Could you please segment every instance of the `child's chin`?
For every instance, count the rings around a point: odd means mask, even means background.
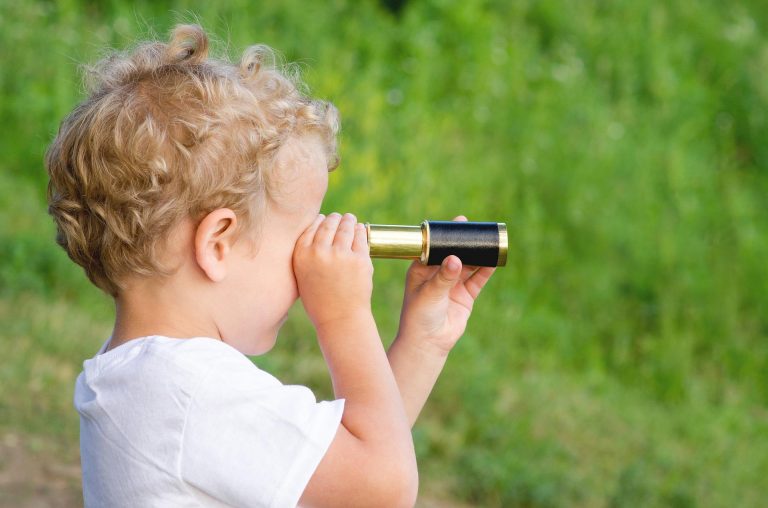
[[[264,354],[270,351],[274,347],[278,333],[274,333],[271,337],[261,337],[256,341],[254,343],[246,345],[242,348],[237,348],[244,354],[250,356],[256,356]]]

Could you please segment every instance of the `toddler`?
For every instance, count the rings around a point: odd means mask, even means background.
[[[196,506],[412,506],[417,496],[418,474],[410,431],[450,351],[463,332],[475,299],[494,269],[465,267],[452,255],[439,268],[413,264],[408,272],[399,332],[388,352],[383,347],[371,312],[372,268],[364,227],[350,214],[319,214],[330,171],[337,166],[338,113],[331,104],[306,97],[299,82],[276,67],[268,47],[247,48],[238,65],[209,57],[206,33],[197,25],[177,25],[168,43],[150,42],[107,57],[89,69],[90,94],[63,122],[46,156],[49,208],[57,227],[57,241],[97,287],[113,297],[116,313],[114,331],[94,357],[86,361],[76,383],[74,403],[80,417],[84,504],[95,507]],[[300,297],[330,371],[336,400],[318,402],[307,387],[284,385],[247,359],[270,351],[290,307]]]

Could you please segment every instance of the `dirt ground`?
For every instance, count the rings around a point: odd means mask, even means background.
[[[0,508],[62,508],[79,507],[83,505],[81,489],[80,465],[78,457],[63,458],[55,452],[50,444],[40,440],[26,439],[15,433],[7,432],[0,437]],[[468,506],[444,499],[434,492],[436,486],[426,486],[425,491],[416,506],[420,508],[468,508]]]
[[[82,506],[82,498],[80,482],[80,466],[76,459],[62,460],[53,453],[49,444],[39,441],[24,440],[16,433],[5,433],[0,440],[0,508],[17,508],[64,508]]]

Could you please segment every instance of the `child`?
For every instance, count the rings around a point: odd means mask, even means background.
[[[306,98],[295,83],[271,64],[267,47],[248,48],[238,65],[207,57],[207,36],[199,26],[183,25],[175,28],[169,43],[146,43],[129,53],[110,56],[92,68],[91,95],[65,119],[47,154],[49,210],[57,225],[57,240],[94,284],[115,298],[116,318],[113,333],[77,379],[74,403],[81,417],[81,451],[84,497],[86,506],[383,506],[409,506],[415,503],[418,481],[411,429],[448,355],[465,328],[474,300],[494,270],[465,267],[452,255],[438,268],[413,264],[408,273],[398,336],[385,353],[370,308],[373,270],[363,226],[350,214],[319,215],[330,171],[336,167],[337,111],[330,104]],[[318,403],[307,387],[283,385],[244,356],[269,352],[292,304],[299,296],[316,330],[337,400]]]

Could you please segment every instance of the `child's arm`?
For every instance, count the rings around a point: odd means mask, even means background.
[[[409,424],[398,389],[379,336],[370,307],[373,267],[369,257],[365,230],[352,215],[331,214],[327,218],[319,217],[298,240],[294,254],[294,265],[299,293],[307,313],[317,330],[319,344],[329,368],[336,397],[346,399],[341,424],[333,441],[310,481],[301,499],[303,506],[411,506],[415,503],[418,481],[415,456]]]
[[[406,280],[405,295],[398,334],[388,352],[389,361],[401,394],[410,425],[414,424],[442,369],[449,353],[464,331],[476,298],[495,270],[491,268],[462,267],[461,261],[456,256],[448,256],[439,267],[422,265],[417,261],[410,267]],[[467,221],[466,217],[460,216],[453,220]]]

